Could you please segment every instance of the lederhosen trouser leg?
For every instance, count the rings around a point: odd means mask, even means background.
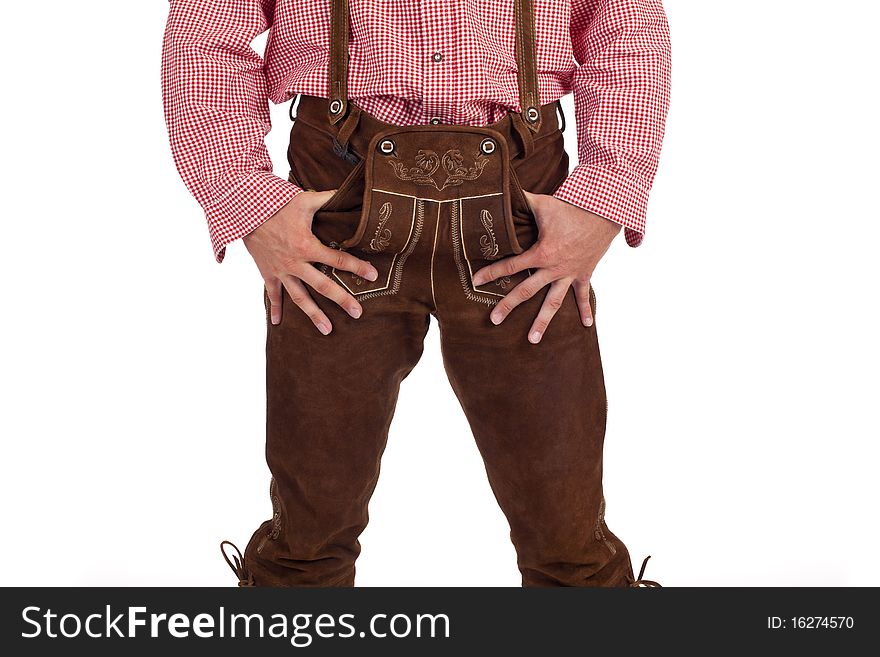
[[[322,265],[320,269],[362,302],[364,315],[356,321],[322,295],[312,295],[335,326],[330,336],[322,336],[284,293],[282,323],[267,328],[267,459],[270,470],[273,516],[255,531],[236,570],[243,585],[296,586],[353,586],[359,546],[401,382],[418,362],[431,315],[439,322],[444,367],[477,440],[496,499],[508,518],[524,586],[626,586],[634,580],[627,548],[605,525],[602,485],[602,458],[606,416],[606,399],[596,329],[582,326],[572,290],[538,346],[525,339],[545,295],[540,292],[496,327],[489,320],[491,306],[534,272],[528,271],[475,287],[471,275],[485,264],[527,250],[537,239],[536,223],[521,189],[551,195],[569,172],[555,103],[538,106],[532,1],[516,0],[521,101],[523,109],[488,127],[388,125],[365,113],[347,99],[347,1],[334,0],[329,99],[302,97],[290,137],[291,180],[310,190],[339,189],[314,217],[313,230],[321,241],[371,261],[381,274],[375,283]]]

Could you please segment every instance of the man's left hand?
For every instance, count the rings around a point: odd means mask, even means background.
[[[583,326],[592,326],[593,320],[589,299],[590,281],[593,271],[620,230],[620,225],[549,195],[539,195],[524,192],[535,216],[539,232],[537,243],[521,254],[509,257],[482,268],[474,274],[473,283],[478,285],[531,268],[536,271],[499,301],[490,315],[491,321],[498,326],[515,307],[531,298],[546,286],[550,286],[540,310],[529,331],[528,340],[536,344],[540,341],[550,322],[561,306],[570,286],[573,286]]]

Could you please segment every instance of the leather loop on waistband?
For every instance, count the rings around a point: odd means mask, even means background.
[[[537,71],[537,48],[535,22],[534,0],[515,0],[516,44],[516,54],[521,113],[525,123],[533,133],[540,132],[542,117],[539,95],[539,87]]]
[[[328,117],[331,124],[337,124],[346,114],[348,102],[349,26],[349,11],[348,0],[332,0],[331,13],[331,28],[329,48]]]
[[[559,128],[561,132],[565,132],[566,128],[566,118],[562,107],[561,100],[556,100],[556,109],[558,117],[560,127]]]
[[[291,98],[289,108],[289,118],[292,123],[296,121],[297,117],[294,111],[296,107],[298,99],[300,98],[300,94],[296,94]]]

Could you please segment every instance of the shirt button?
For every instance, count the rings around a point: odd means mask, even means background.
[[[440,118],[434,117],[430,119],[430,124],[433,125],[439,125],[441,122]]]
[[[438,53],[434,53],[432,57],[433,61],[438,63],[442,61],[443,57],[442,53],[436,52]]]

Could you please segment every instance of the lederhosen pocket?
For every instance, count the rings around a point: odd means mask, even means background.
[[[361,222],[362,201],[364,192],[364,161],[355,164],[344,180],[339,184],[333,196],[316,211],[313,217],[312,230],[316,237],[326,245],[336,248],[341,248]]]

